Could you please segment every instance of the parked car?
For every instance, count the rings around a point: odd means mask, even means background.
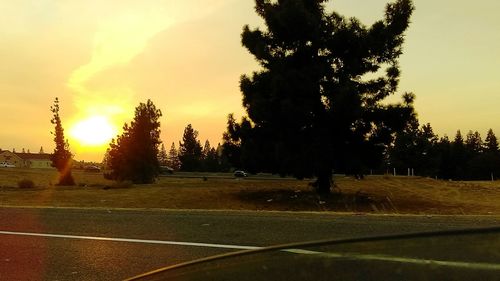
[[[246,177],[249,175],[244,171],[240,170],[236,170],[235,172],[234,170],[234,176],[237,177]]]
[[[170,167],[166,166],[160,166],[160,174],[172,174],[174,173],[174,169]]]
[[[0,162],[0,167],[12,168],[16,167],[16,166],[7,162]]]
[[[84,169],[85,172],[97,172],[97,173],[101,171],[100,167],[93,165],[89,166],[86,166]]]

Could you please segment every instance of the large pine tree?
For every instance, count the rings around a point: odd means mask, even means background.
[[[112,178],[120,181],[129,180],[135,183],[152,183],[158,175],[160,166],[158,159],[159,147],[161,143],[160,136],[160,124],[159,119],[162,115],[161,111],[157,109],[150,99],[145,103],[141,103],[136,107],[134,120],[129,125],[125,124],[123,128],[123,134],[119,136],[111,142],[109,152],[109,165],[112,170]]]
[[[376,22],[371,26],[365,26],[357,19],[344,17],[335,12],[330,12],[325,9],[326,0],[256,0],[255,10],[264,20],[267,29],[251,29],[245,25],[242,35],[242,44],[257,60],[262,68],[249,76],[243,75],[240,82],[244,106],[248,115],[241,123],[229,122],[226,139],[241,146],[241,165],[252,172],[267,171],[282,174],[292,174],[299,178],[315,176],[318,193],[329,194],[331,185],[333,169],[342,169],[357,173],[361,172],[363,167],[374,165],[381,160],[384,149],[391,141],[394,133],[403,129],[413,112],[413,95],[405,94],[402,102],[397,104],[382,103],[385,98],[396,93],[400,72],[397,58],[402,54],[403,34],[408,27],[413,8],[412,0],[399,0],[387,5],[384,19]]]
[[[500,152],[499,148],[499,144],[496,136],[491,128],[490,128],[487,133],[487,136],[484,143],[484,150],[485,152],[494,153],[498,153]]]
[[[181,165],[181,171],[200,171],[202,162],[202,147],[199,140],[197,139],[198,135],[198,131],[194,130],[191,124],[188,124],[184,131],[182,142],[179,143],[179,151],[178,155]]]

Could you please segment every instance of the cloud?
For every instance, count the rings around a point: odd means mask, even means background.
[[[104,71],[114,67],[127,65],[130,61],[138,55],[143,52],[151,38],[174,23],[176,19],[172,16],[165,16],[161,11],[155,10],[136,10],[117,15],[107,20],[100,26],[99,30],[95,33],[91,58],[89,62],[76,69],[70,76],[67,85],[72,89],[75,94],[75,101],[80,110],[96,110],[95,106],[91,106],[92,104],[103,107],[104,100],[108,100],[112,103],[108,107],[99,109],[107,111],[102,113],[112,114],[117,113],[116,103],[118,99],[122,102],[118,106],[125,105],[133,95],[133,91],[124,83],[120,85],[115,86],[111,89],[89,90],[86,85],[90,80]]]
[[[125,81],[104,89],[89,89],[88,82],[103,72],[116,67],[125,66],[145,50],[149,42],[154,36],[175,24],[205,16],[227,1],[220,0],[204,1],[199,0],[181,1],[164,0],[166,1],[149,1],[140,6],[136,5],[119,11],[101,22],[94,36],[93,46],[90,61],[74,70],[67,81],[67,86],[75,93],[75,103],[78,109],[89,114],[96,114],[115,115],[131,111],[133,107],[130,103],[135,94]]]

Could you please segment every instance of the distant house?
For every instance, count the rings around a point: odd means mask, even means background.
[[[4,150],[5,151],[0,151],[0,162],[5,162],[21,168],[35,168],[52,169],[51,163],[52,163],[50,158],[52,154],[42,153],[20,153],[8,151]]]
[[[24,160],[20,157],[14,152],[9,151],[5,150],[1,150],[3,151],[0,151],[0,162],[5,162],[5,163],[13,165],[17,167],[23,167],[24,165]]]

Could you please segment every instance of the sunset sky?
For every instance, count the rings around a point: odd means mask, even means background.
[[[243,25],[258,26],[262,22],[253,10],[254,2],[249,0],[151,0],[133,1],[69,0],[21,0],[17,1],[0,1],[0,112],[0,148],[19,151],[23,149],[38,152],[42,145],[46,153],[53,150],[51,115],[49,109],[56,95],[60,100],[63,125],[76,159],[101,161],[106,146],[93,144],[118,133],[123,123],[132,120],[134,107],[150,98],[162,112],[162,139],[168,149],[173,141],[177,147],[184,128],[190,122],[198,132],[202,144],[207,138],[214,145],[220,142],[228,112],[242,116],[241,95],[238,85],[240,75],[259,69],[251,55],[241,46],[240,37]],[[487,129],[492,128],[500,137],[500,16],[500,0],[463,1],[414,0],[416,8],[400,60],[402,73],[399,91],[416,93],[416,107],[421,123],[431,122],[436,134],[453,136],[458,128],[465,134],[469,130],[477,130],[485,137]],[[358,17],[367,25],[382,17],[387,0],[334,0],[328,6],[345,15]]]

